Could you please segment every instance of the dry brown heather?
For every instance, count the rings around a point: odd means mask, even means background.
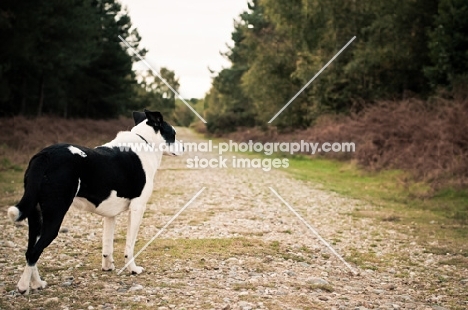
[[[118,131],[130,129],[134,122],[129,118],[123,118],[111,120],[67,119],[52,117],[26,118],[24,117],[12,117],[10,118],[0,118],[0,158],[8,158],[13,164],[26,164],[34,153],[47,146],[56,143],[62,142],[73,143],[90,147],[94,147],[108,141],[112,140]]]
[[[271,130],[265,133],[258,129],[244,129],[230,135],[231,139],[245,141],[251,140],[262,141],[297,141],[302,140],[318,142],[356,142],[356,153],[327,153],[325,156],[346,159],[354,159],[362,166],[372,170],[376,170],[388,168],[403,169],[411,172],[417,179],[431,182],[435,188],[446,184],[461,187],[468,183],[468,100],[453,102],[438,100],[430,104],[413,99],[399,102],[384,102],[365,108],[358,113],[348,116],[325,117],[319,120],[315,126],[306,130],[280,134]]]

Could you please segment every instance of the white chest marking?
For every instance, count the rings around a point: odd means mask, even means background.
[[[87,154],[78,148],[73,146],[69,146],[68,148],[71,153],[74,154],[80,155],[82,157],[87,157]]]

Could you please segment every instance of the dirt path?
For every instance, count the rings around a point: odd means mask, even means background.
[[[142,275],[134,275],[100,272],[101,220],[98,216],[73,210],[66,215],[63,231],[42,256],[39,267],[42,277],[50,284],[45,290],[23,297],[13,291],[23,267],[26,227],[9,224],[5,216],[1,218],[2,230],[0,269],[1,309],[279,309],[462,309],[468,306],[468,269],[446,263],[447,256],[428,253],[411,236],[411,226],[407,235],[396,229],[397,222],[383,222],[351,215],[356,209],[373,211],[374,206],[322,190],[318,185],[294,179],[285,172],[274,170],[266,173],[260,169],[186,169],[186,160],[195,156],[214,159],[218,154],[190,153],[181,158],[165,158],[158,175],[154,194],[140,230],[137,250],[141,247],[202,188],[207,188],[135,261],[146,269]],[[273,188],[313,226],[360,274],[355,276],[319,241],[268,188]],[[115,256],[117,269],[123,266],[123,248],[127,216],[121,215],[118,222]],[[187,129],[180,129],[177,134],[185,141],[200,141]]]

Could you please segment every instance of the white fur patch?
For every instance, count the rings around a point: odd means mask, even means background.
[[[41,280],[40,276],[38,272],[38,269],[36,265],[35,265],[31,267],[32,271],[31,280],[31,288],[35,290],[38,289],[42,289],[46,287],[47,283],[47,282]]]
[[[78,180],[78,185],[77,190],[75,196],[75,198],[78,193],[80,189],[81,181],[80,177]]]
[[[17,285],[18,290],[22,293],[28,294],[29,293],[29,289],[32,273],[34,268],[27,265],[26,266],[22,275]]]
[[[69,146],[68,148],[71,153],[74,154],[80,155],[82,157],[87,157],[87,154],[83,151],[78,148],[73,146]]]
[[[81,197],[75,197],[72,204],[76,208],[86,211],[101,215],[107,217],[113,217],[119,214],[124,211],[127,211],[129,207],[130,201],[129,199],[118,197],[116,191],[112,189],[110,196],[106,200],[102,201],[100,205],[96,209],[96,206],[85,198]]]

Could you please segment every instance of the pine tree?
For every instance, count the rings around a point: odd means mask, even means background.
[[[431,64],[425,68],[426,75],[430,80],[434,89],[438,86],[449,86],[449,88],[465,88],[468,81],[468,18],[468,3],[463,0],[439,0],[438,13],[435,19],[433,28],[430,34],[430,40],[428,44],[430,52],[430,56]]]
[[[39,115],[44,113],[66,116],[114,117],[135,107],[134,91],[135,77],[132,71],[132,63],[137,60],[135,56],[130,56],[118,38],[118,34],[125,38],[137,49],[140,39],[137,30],[131,28],[130,18],[116,0],[82,0],[20,1],[4,0],[0,7],[0,38],[2,45],[0,52],[0,115],[22,114]],[[144,55],[145,49],[139,52]]]
[[[119,39],[118,35],[129,41],[137,51],[140,39],[141,39],[136,31],[129,33],[131,22],[127,13],[123,11],[120,4],[114,0],[101,0],[95,2],[100,19],[99,32],[96,39],[99,47],[99,55],[92,62],[76,75],[77,87],[73,90],[78,97],[73,106],[74,114],[96,118],[113,118],[129,110],[132,104],[134,94],[135,75],[132,69],[132,62],[137,59],[131,57]],[[139,54],[144,57],[146,51],[140,49]]]
[[[227,53],[224,54],[232,63],[231,67],[222,70],[213,78],[213,86],[205,100],[208,107],[207,116],[207,129],[213,132],[220,131],[231,131],[240,126],[253,126],[255,123],[255,108],[252,103],[250,96],[241,86],[242,78],[249,68],[249,57],[251,57],[251,52],[248,45],[245,41],[247,36],[251,32],[257,33],[262,31],[266,24],[262,17],[262,12],[256,0],[248,4],[249,10],[240,14],[240,21],[235,21],[232,36],[234,44]]]

